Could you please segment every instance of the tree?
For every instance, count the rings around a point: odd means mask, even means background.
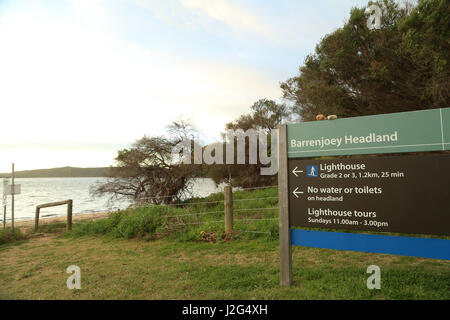
[[[414,65],[414,77],[422,77],[423,86],[421,91],[424,99],[428,100],[434,107],[439,108],[444,106],[448,106],[450,91],[450,23],[450,2],[447,0],[435,0],[431,1],[420,1],[418,5],[402,23],[399,27],[402,37],[402,48],[406,54],[410,57]]]
[[[191,195],[190,182],[198,170],[197,166],[191,165],[186,165],[172,158],[172,149],[180,142],[182,138],[192,133],[192,126],[184,122],[175,122],[168,128],[171,133],[171,138],[161,137],[149,137],[145,136],[133,144],[131,148],[118,151],[118,155],[115,159],[117,165],[111,168],[111,175],[106,183],[96,185],[91,189],[91,193],[95,196],[100,196],[106,194],[110,195],[111,199],[124,198],[129,198],[136,201],[143,201],[157,204],[174,202]]]
[[[232,122],[226,124],[226,129],[236,130],[241,129],[245,131],[249,129],[262,130],[269,134],[271,129],[275,129],[289,114],[289,110],[285,104],[279,104],[272,100],[266,99],[260,99],[254,103],[251,107],[252,113],[242,115],[236,120]]]
[[[289,111],[286,105],[276,103],[275,101],[267,99],[260,99],[252,105],[250,114],[244,114],[234,121],[226,124],[225,130],[239,130],[246,131],[251,129],[264,131],[268,136],[268,154],[270,157],[271,143],[271,129],[276,129],[288,115]],[[261,169],[262,165],[259,160],[259,155],[257,164],[249,164],[249,142],[247,138],[245,142],[246,158],[246,164],[232,164],[214,165],[206,167],[207,175],[217,183],[225,182],[230,183],[235,186],[246,187],[244,188],[272,185],[277,182],[274,176],[261,175]],[[227,141],[234,144],[234,154],[236,159],[237,149],[237,144],[233,141]],[[226,155],[225,145],[223,152],[225,159]]]
[[[317,113],[336,114],[342,117],[347,117],[436,108],[448,105],[449,99],[449,69],[447,65],[449,56],[449,5],[447,0],[420,0],[416,7],[406,6],[402,7],[392,0],[382,0],[368,3],[378,5],[383,11],[381,29],[369,30],[366,23],[369,16],[365,8],[352,8],[349,20],[343,27],[324,37],[317,46],[314,54],[307,56],[298,76],[289,79],[281,84],[284,98],[291,100],[294,104],[292,111],[304,120],[314,120]]]

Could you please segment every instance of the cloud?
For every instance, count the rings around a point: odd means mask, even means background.
[[[68,19],[45,11],[40,13],[13,15],[1,18],[0,38],[4,49],[0,51],[0,78],[2,118],[7,120],[0,127],[0,142],[41,141],[54,141],[131,142],[145,134],[161,134],[164,126],[181,114],[189,115],[209,135],[218,135],[225,122],[232,120],[245,110],[259,97],[278,97],[278,84],[260,70],[232,63],[221,63],[211,59],[189,58],[173,52],[155,52],[143,46],[131,44],[114,37],[104,28],[92,28],[83,24],[74,24]]]
[[[233,41],[237,39],[242,43],[258,45],[262,43],[273,48],[282,47],[292,51],[301,48],[314,48],[315,43],[323,36],[339,25],[342,21],[335,19],[343,12],[348,9],[349,3],[339,8],[339,1],[321,0],[315,2],[305,1],[271,1],[263,2],[258,6],[248,1],[226,0],[133,0],[135,4],[141,8],[151,11],[159,19],[169,25],[183,29],[187,28],[200,30],[229,41]]]
[[[233,31],[241,33],[250,33],[259,34],[265,37],[272,39],[276,36],[268,23],[269,20],[262,17],[257,17],[254,12],[244,7],[242,3],[238,4],[232,1],[218,0],[180,0],[183,6],[188,9],[195,10],[204,17],[222,22],[229,26]]]
[[[333,10],[341,10],[337,1],[328,13],[334,20],[328,20],[322,9],[308,2],[269,2],[253,7],[247,2],[212,0],[161,1],[157,0],[111,1],[99,0],[68,0],[68,7],[47,2],[14,0],[0,10],[0,119],[0,159],[21,159],[22,168],[27,160],[30,168],[34,162],[45,165],[45,150],[49,150],[47,161],[58,158],[58,164],[75,159],[80,167],[83,160],[88,167],[95,159],[88,155],[96,149],[100,152],[99,159],[112,159],[117,149],[111,144],[124,146],[145,135],[163,134],[164,126],[181,115],[188,117],[209,137],[218,137],[225,123],[233,120],[243,113],[258,99],[265,97],[275,99],[280,96],[278,81],[283,80],[284,74],[296,70],[303,54],[301,48],[313,49],[316,42],[342,16]],[[77,142],[86,147],[75,148],[82,156],[66,152],[74,146],[65,141]],[[39,148],[27,147],[25,143],[38,144]],[[98,143],[98,148],[83,142]],[[12,148],[11,144],[20,145],[24,148]]]
[[[260,12],[258,17],[256,8],[249,8],[244,6],[242,2],[219,0],[168,0],[164,1],[152,0],[134,0],[134,3],[141,8],[152,11],[157,18],[172,26],[181,28],[198,29],[215,35],[226,36],[231,33],[234,36],[250,36],[278,43],[280,38],[275,31],[273,24],[274,20]]]
[[[82,15],[86,18],[91,18],[91,21],[96,21],[100,24],[104,24],[105,22],[109,20],[109,14],[106,8],[105,4],[103,0],[67,0],[68,8],[70,10],[73,12],[76,12]]]

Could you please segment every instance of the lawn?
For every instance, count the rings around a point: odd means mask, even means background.
[[[293,247],[293,285],[288,288],[279,287],[279,263],[277,242],[260,239],[211,243],[207,242],[182,242],[164,239],[153,241],[110,239],[99,237],[83,237],[76,240],[51,236],[32,238],[26,242],[2,246],[0,250],[0,298],[5,299],[450,299],[450,263],[446,261],[395,256],[297,247]],[[381,290],[368,290],[366,286],[366,268],[373,263],[381,268]],[[66,286],[67,275],[66,268],[71,265],[78,265],[81,270],[81,290],[68,290]]]
[[[236,229],[246,231],[258,231],[264,233],[238,232],[231,237],[222,237],[223,224],[196,224],[200,220],[213,222],[223,218],[223,213],[208,215],[196,215],[201,211],[217,212],[223,209],[223,204],[207,204],[213,207],[193,208],[174,208],[163,216],[191,215],[168,219],[149,219],[148,215],[161,215],[161,208],[141,208],[134,212],[122,213],[105,220],[75,223],[73,232],[63,232],[65,225],[42,226],[39,233],[25,239],[18,237],[15,241],[0,245],[0,299],[7,299],[450,299],[450,261],[299,247],[293,247],[293,285],[287,288],[279,286],[279,263],[276,221],[270,220],[255,221],[251,223],[236,222]],[[267,197],[272,199],[236,202],[235,208],[255,209],[254,213],[244,210],[236,212],[236,220],[253,219],[269,219],[276,216],[276,212],[255,210],[259,208],[277,207],[272,198],[276,191],[263,190],[255,192],[241,192],[236,194],[236,199]],[[366,288],[367,268],[370,264],[381,267],[381,290],[370,290]],[[67,275],[66,268],[76,264],[81,270],[81,290],[69,290],[66,286]]]

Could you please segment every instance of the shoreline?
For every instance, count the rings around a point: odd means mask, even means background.
[[[89,221],[108,218],[113,212],[99,212],[95,213],[91,213],[72,215],[72,223],[83,221]],[[49,224],[59,222],[67,222],[67,216],[54,216],[50,217],[39,217],[39,225]],[[31,219],[32,220],[25,220],[15,221],[15,227],[20,228],[22,231],[34,228],[35,220]],[[11,227],[11,223],[10,221],[6,223],[6,228]]]

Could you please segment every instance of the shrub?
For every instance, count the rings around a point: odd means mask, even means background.
[[[27,239],[26,235],[25,235],[20,231],[21,230],[16,228],[13,233],[10,228],[5,228],[7,229],[0,229],[0,245],[6,244]]]
[[[129,239],[135,237],[141,238],[147,236],[152,235],[161,223],[158,210],[142,210],[138,209],[131,213],[125,211],[113,213],[107,219],[85,222],[74,224],[73,231],[69,234],[73,236],[102,235],[109,235],[115,238],[124,238]]]
[[[144,236],[153,234],[159,225],[159,220],[158,216],[149,212],[134,212],[136,213],[124,216],[117,225],[112,231],[112,236],[120,238],[125,238],[129,239],[135,237],[143,238]]]

